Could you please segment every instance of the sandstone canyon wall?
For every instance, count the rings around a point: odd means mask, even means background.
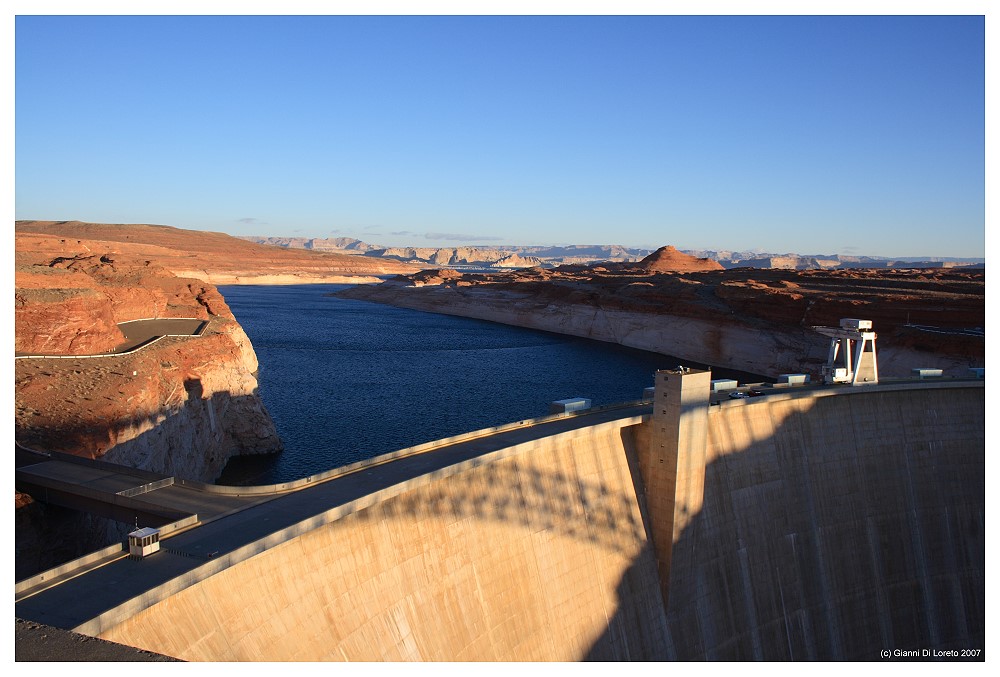
[[[30,235],[24,244],[19,234],[15,274],[15,349],[22,353],[64,356],[60,358],[18,359],[15,365],[15,431],[18,442],[28,448],[69,452],[192,479],[213,481],[232,454],[278,452],[282,448],[272,422],[257,395],[257,360],[249,341],[216,288],[199,280],[180,278],[147,259],[137,260],[109,242]],[[197,318],[207,322],[201,336],[164,339],[133,353],[95,358],[82,356],[113,351],[125,338],[116,324],[142,318]]]
[[[123,243],[20,232],[15,238],[15,352],[53,357],[14,359],[14,431],[17,444],[30,450],[66,452],[187,479],[213,482],[232,455],[279,452],[282,447],[273,422],[257,395],[257,359],[249,340],[215,287],[202,280],[179,277],[159,264],[148,245],[139,251]],[[32,501],[30,495],[15,493],[15,575],[20,579],[122,539],[132,526]],[[200,336],[164,338],[134,352],[96,358],[87,355],[107,354],[122,346],[126,337],[117,324],[148,318],[194,318],[205,321]],[[29,454],[16,462],[33,462]]]
[[[851,271],[721,270],[718,263],[685,255],[667,246],[639,262],[524,270],[511,273],[463,274],[456,271],[426,271],[377,285],[344,290],[342,296],[427,311],[463,316],[600,340],[678,357],[682,360],[774,377],[784,373],[808,373],[818,377],[828,355],[829,339],[811,328],[815,326],[837,326],[842,317],[870,319],[875,325],[880,376],[907,377],[914,368],[941,368],[946,375],[967,376],[969,368],[985,366],[985,284],[983,272],[935,271]]]
[[[711,317],[701,318],[669,313],[648,313],[582,303],[553,303],[531,294],[512,291],[495,292],[449,288],[421,289],[387,287],[346,290],[342,295],[415,309],[474,318],[615,343],[629,347],[672,355],[684,360],[772,377],[785,373],[818,373],[827,356],[829,339],[806,328],[785,328],[769,331],[754,325]],[[969,367],[983,365],[968,357],[933,354],[884,343],[878,343],[879,370],[882,376],[907,376],[914,367],[942,367],[948,374],[965,376]]]

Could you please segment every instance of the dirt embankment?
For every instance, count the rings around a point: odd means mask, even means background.
[[[346,290],[343,295],[401,306],[489,320],[604,340],[672,355],[707,364],[764,374],[803,372],[817,374],[826,359],[829,339],[812,330],[812,326],[838,326],[841,318],[871,319],[876,330],[880,372],[883,376],[906,376],[914,367],[938,367],[953,375],[966,375],[968,367],[984,367],[985,271],[950,269],[899,270],[885,269],[813,270],[720,269],[715,262],[683,255],[672,248],[662,248],[640,263],[529,269],[509,273],[467,274],[444,270],[397,278],[379,286]]]

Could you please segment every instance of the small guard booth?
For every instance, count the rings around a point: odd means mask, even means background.
[[[141,559],[150,555],[156,552],[160,549],[160,545],[159,541],[160,533],[159,529],[149,527],[145,527],[136,530],[128,534],[129,557],[136,559]]]

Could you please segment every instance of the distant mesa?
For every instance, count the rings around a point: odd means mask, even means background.
[[[317,251],[328,252],[357,253],[362,254],[368,251],[380,249],[377,245],[369,244],[357,239],[348,237],[330,238],[300,238],[257,236],[237,236],[241,239],[256,243],[294,249],[298,248]]]
[[[708,258],[700,258],[680,252],[672,244],[658,249],[629,268],[647,273],[676,272],[696,272],[718,270],[724,270],[723,266],[718,262]]]
[[[495,262],[492,267],[503,268],[528,268],[541,266],[543,263],[540,258],[528,256],[521,256],[516,253],[511,253]]]

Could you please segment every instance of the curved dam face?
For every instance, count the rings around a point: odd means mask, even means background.
[[[297,660],[452,660],[879,659],[880,649],[984,648],[984,390],[982,382],[878,386],[795,392],[709,406],[708,373],[660,374],[653,415],[584,427],[487,454],[459,468],[414,478],[332,522],[326,522],[181,589],[171,591],[99,636],[183,659],[200,661]]]
[[[157,646],[168,655],[188,660],[237,661],[257,660],[450,661],[576,660],[588,655],[608,660],[665,658],[666,626],[653,553],[645,532],[629,463],[632,430],[616,422],[542,439],[495,453],[460,473],[421,478],[414,487],[281,544],[170,596],[100,636],[132,646]]]

